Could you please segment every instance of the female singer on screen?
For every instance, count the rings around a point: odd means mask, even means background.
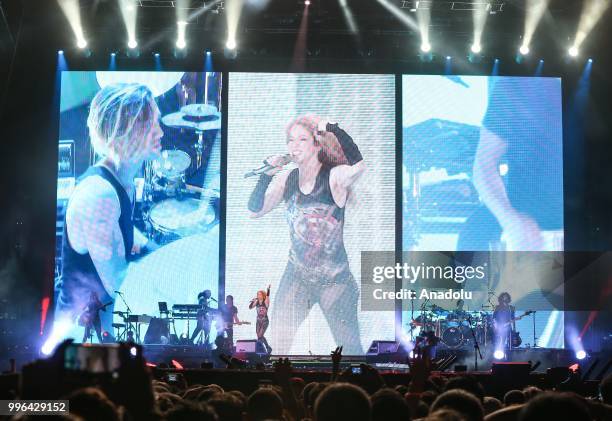
[[[269,157],[267,161],[273,168],[261,175],[247,205],[253,218],[260,218],[268,213],[284,200],[291,242],[287,264],[276,294],[272,314],[280,354],[289,354],[295,334],[314,304],[318,303],[325,316],[337,345],[342,345],[348,354],[362,354],[357,314],[358,296],[358,287],[350,271],[343,240],[343,232],[346,204],[353,184],[365,170],[365,163],[357,146],[349,135],[335,124],[310,114],[294,119],[287,127],[287,148],[292,161],[298,166],[294,170],[281,172],[282,166],[286,164],[286,158],[281,155]]]
[[[87,124],[93,149],[100,159],[79,178],[75,189],[67,205],[63,239],[63,276],[57,286],[58,292],[56,322],[63,312],[68,316],[86,303],[90,292],[95,292],[104,303],[112,297],[123,281],[129,262],[134,254],[142,250],[148,239],[134,228],[132,216],[135,185],[134,180],[144,161],[156,157],[160,152],[163,133],[158,122],[160,113],[151,92],[146,86],[138,84],[114,84],[102,88],[91,101]],[[112,308],[108,313],[112,316]]]
[[[249,308],[250,309],[256,308],[257,313],[256,328],[257,339],[265,348],[267,353],[271,355],[272,349],[268,343],[264,335],[269,325],[268,311],[270,304],[270,290],[271,286],[269,285],[266,291],[261,290],[257,292],[257,296],[250,301]]]

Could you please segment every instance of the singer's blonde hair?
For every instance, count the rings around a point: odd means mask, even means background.
[[[287,125],[286,130],[287,139],[292,128],[297,125],[302,127],[311,133],[315,145],[321,147],[318,156],[320,162],[331,166],[335,166],[345,164],[349,164],[336,137],[333,133],[327,132],[318,132],[318,125],[322,118],[313,114],[306,114],[297,117]]]

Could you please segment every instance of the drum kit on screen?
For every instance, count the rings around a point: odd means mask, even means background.
[[[466,311],[462,309],[448,310],[434,304],[428,305],[426,304],[421,307],[421,313],[409,323],[409,328],[413,336],[426,332],[434,332],[435,336],[440,338],[440,345],[450,349],[454,349],[473,348],[474,342],[474,338],[478,341],[479,345],[485,347],[493,343],[493,323],[491,311]]]
[[[205,146],[205,132],[214,130],[219,131],[221,127],[220,113],[214,105],[204,104],[191,104],[182,107],[179,112],[168,114],[161,119],[165,127],[196,133],[197,139],[188,151],[177,149],[164,149],[156,159],[146,162],[143,192],[143,218],[147,223],[148,235],[161,245],[195,234],[207,232],[218,219],[216,209],[220,195],[218,184],[211,182],[214,187],[206,188],[189,184],[189,178],[195,178],[196,173],[206,171]]]

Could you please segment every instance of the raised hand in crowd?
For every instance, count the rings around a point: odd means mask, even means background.
[[[340,373],[340,365],[342,358],[342,351],[343,347],[342,346],[338,346],[337,348],[330,353],[331,358],[332,362],[332,375],[331,380],[332,382],[336,381],[336,380]]]

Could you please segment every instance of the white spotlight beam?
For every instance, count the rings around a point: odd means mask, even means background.
[[[526,12],[525,29],[523,37],[523,41],[522,45],[528,47],[531,43],[533,36],[538,25],[542,17],[546,11],[548,7],[550,0],[527,0],[526,7],[527,7]]]
[[[183,20],[181,20],[177,22],[177,39],[176,44],[177,48],[182,49],[186,47],[185,34],[186,30],[187,22]]]
[[[377,1],[405,25],[411,29],[415,30],[420,30],[419,26],[415,20],[411,17],[407,15],[397,6],[393,4],[387,0],[377,0]]]
[[[81,21],[79,5],[79,0],[57,0],[58,4],[62,10],[68,21],[72,29],[76,39],[79,48],[84,48],[87,44],[84,35]]]
[[[348,5],[346,0],[338,0],[346,22],[350,32],[354,35],[358,33],[358,28],[351,10]]]
[[[242,10],[243,4],[243,0],[225,0],[225,6],[228,32],[227,45],[236,45],[236,34],[239,21]]]
[[[585,0],[575,39],[573,45],[578,50],[588,35],[593,29],[610,5],[610,0]]]
[[[175,0],[175,4],[176,18],[177,22],[181,22],[182,21],[186,22],[188,17],[188,12],[187,12],[190,5],[190,0]]]
[[[472,52],[479,53],[481,49],[481,44],[482,36],[489,12],[489,8],[488,5],[484,5],[484,7],[478,8],[474,8],[472,12],[473,17],[474,31],[474,35],[472,48]]]
[[[430,45],[429,34],[429,27],[431,16],[431,9],[427,8],[418,8],[416,12],[417,16],[417,20],[421,37],[421,45]]]
[[[136,35],[136,31],[137,5],[135,0],[119,0],[119,7],[123,18],[127,33],[128,37],[128,45],[137,45]],[[135,48],[134,46],[129,48]]]

